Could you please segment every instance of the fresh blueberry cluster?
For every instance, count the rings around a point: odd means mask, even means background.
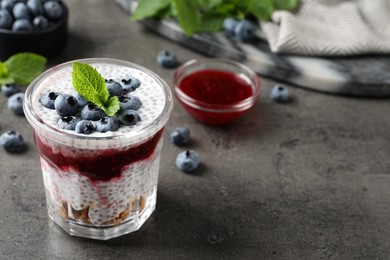
[[[235,19],[230,17],[225,19],[223,25],[225,32],[235,36],[242,41],[247,42],[253,39],[255,35],[256,30],[256,26],[251,22],[248,20],[243,20],[239,21]]]
[[[121,125],[128,126],[137,124],[141,119],[138,111],[142,105],[141,99],[133,95],[128,94],[134,91],[141,86],[141,82],[136,78],[131,77],[118,82],[112,79],[105,80],[107,89],[111,96],[117,96],[120,102],[120,110],[112,117],[107,116],[105,112],[93,103],[89,102],[82,96],[78,93],[72,95],[54,92],[49,92],[42,95],[39,100],[42,105],[49,109],[54,109],[61,117],[57,123],[60,128],[66,130],[71,130],[83,134],[90,134],[96,131],[103,133],[110,131],[117,131]]]
[[[26,32],[37,31],[49,28],[63,17],[64,11],[63,3],[59,0],[0,0],[0,28],[14,31],[15,32]]]
[[[199,155],[196,151],[192,150],[188,150],[181,152],[177,155],[176,160],[176,166],[181,170],[188,173],[190,172],[194,172],[199,166],[201,159]],[[187,145],[190,139],[190,132],[188,128],[184,127],[176,127],[170,134],[170,138],[173,144],[180,146]]]
[[[7,106],[10,111],[11,111],[16,115],[24,116],[23,107],[23,105],[24,93],[20,91],[18,87],[14,84],[5,84],[1,86],[1,91],[5,97],[8,97]]]

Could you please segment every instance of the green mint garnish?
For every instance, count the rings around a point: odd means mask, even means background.
[[[197,32],[213,32],[222,30],[224,18],[234,17],[240,20],[248,16],[254,16],[261,20],[270,20],[271,16],[274,11],[279,9],[286,10],[294,10],[298,5],[300,0],[139,0],[137,8],[132,15],[132,19],[136,21],[149,17],[164,18],[176,18],[186,35],[191,35]]]
[[[119,110],[120,106],[120,102],[116,96],[110,97],[108,90],[107,90],[104,78],[100,75],[98,71],[90,65],[85,63],[73,62],[73,70],[72,74],[73,84],[76,91],[90,102],[94,103],[96,105],[105,112],[108,116],[112,116]]]
[[[46,58],[40,55],[32,53],[19,53],[12,56],[4,62],[0,62],[0,84],[8,84],[15,83],[21,85],[27,85],[32,81],[44,70],[46,62]]]

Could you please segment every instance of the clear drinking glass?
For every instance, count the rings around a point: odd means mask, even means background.
[[[152,72],[142,67],[132,63],[115,59],[92,58],[77,61],[93,65],[106,71],[104,77],[111,77],[110,73],[125,74],[120,76],[131,76],[142,77],[140,89],[144,88],[149,91],[140,92],[143,105],[139,111],[142,119],[140,126],[122,127],[116,132],[98,133],[90,135],[85,135],[59,129],[55,123],[58,119],[51,110],[42,107],[39,103],[39,96],[48,89],[54,90],[61,89],[72,93],[72,83],[71,79],[72,61],[54,67],[45,72],[32,82],[26,91],[24,109],[26,117],[33,128],[36,146],[39,151],[49,217],[71,235],[104,240],[112,238],[138,230],[153,212],[155,208],[160,155],[163,141],[163,131],[172,110],[172,95],[168,86],[162,79]],[[147,89],[153,87],[153,92]]]

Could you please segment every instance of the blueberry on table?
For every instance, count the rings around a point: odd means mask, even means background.
[[[142,102],[141,101],[138,97],[134,96],[123,96],[119,98],[120,104],[120,109],[123,110],[130,109],[138,111],[141,106],[142,106]]]
[[[233,35],[235,31],[236,26],[238,25],[238,21],[235,19],[231,17],[229,17],[224,20],[223,25],[224,31],[225,31]]]
[[[66,130],[75,130],[76,125],[81,119],[77,117],[73,116],[68,116],[60,118],[58,122],[57,123],[60,128]]]
[[[119,120],[121,124],[128,126],[137,124],[140,120],[141,122],[141,118],[137,111],[129,109],[125,110],[123,110],[119,115]]]
[[[19,20],[15,20],[12,26],[12,31],[17,32],[26,32],[33,31],[33,26],[29,20],[27,19],[17,19]]]
[[[31,19],[31,16],[30,11],[26,4],[23,2],[19,2],[15,4],[12,10],[13,15],[15,19],[27,19],[27,20]]]
[[[121,84],[117,82],[112,79],[110,79],[106,81],[106,86],[108,91],[110,95],[111,96],[115,96],[119,97],[122,96],[123,92],[123,90]]]
[[[184,145],[188,143],[190,138],[190,132],[187,128],[183,127],[176,127],[170,134],[170,138],[172,142],[176,145]]]
[[[96,131],[103,133],[107,132],[108,131],[117,131],[119,128],[120,125],[119,120],[113,117],[103,117],[103,118],[96,122]]]
[[[86,134],[90,134],[94,132],[96,130],[95,126],[92,121],[86,120],[82,120],[78,122],[75,127],[75,131],[78,133]]]
[[[30,11],[32,15],[36,17],[37,16],[43,15],[43,13],[44,13],[42,4],[40,0],[28,0],[27,2],[27,6]]]
[[[235,28],[234,35],[242,41],[249,41],[254,38],[255,34],[256,27],[255,26],[253,23],[247,20],[243,20],[239,22]]]
[[[162,50],[164,51],[160,51],[157,55],[157,57],[156,59],[158,64],[163,67],[166,68],[172,68],[177,66],[177,59],[176,55],[172,52],[166,50]]]
[[[84,106],[81,112],[81,118],[85,120],[89,120],[96,121],[106,116],[105,112],[93,103],[88,103],[88,105]]]
[[[63,13],[63,11],[62,7],[59,2],[55,1],[46,1],[43,5],[44,12],[49,19],[57,20],[62,17]]]
[[[273,101],[283,103],[290,101],[291,98],[290,95],[288,88],[282,85],[276,85],[272,88],[270,96]]]
[[[0,10],[0,28],[3,29],[10,29],[12,26],[13,22],[13,18],[11,14],[6,10]]]
[[[193,150],[189,150],[179,153],[176,159],[176,166],[181,170],[185,172],[191,172],[195,171],[198,167],[201,161],[201,159],[198,153]]]
[[[2,92],[4,96],[9,97],[19,92],[20,92],[20,91],[15,84],[3,84],[1,88],[1,92]]]
[[[49,28],[49,22],[45,17],[41,15],[42,16],[38,16],[33,19],[33,24],[34,28],[39,29],[44,29]]]
[[[15,94],[10,97],[9,98],[7,104],[8,109],[12,111],[15,115],[24,115],[23,107],[24,93],[20,92]]]
[[[15,131],[7,131],[0,136],[0,146],[5,150],[8,152],[13,153],[21,152],[25,149],[25,145],[24,140],[21,134]]]
[[[134,91],[141,86],[141,83],[139,79],[132,77],[127,78],[129,79],[122,79],[122,83],[123,93],[125,95],[129,93]]]
[[[12,13],[13,8],[15,4],[14,0],[2,0],[0,4],[0,9],[5,10],[6,10],[11,13]]]
[[[55,109],[54,105],[55,101],[59,94],[60,93],[52,92],[47,92],[41,96],[39,100],[41,104],[42,105],[47,108],[51,109]]]
[[[77,99],[71,95],[65,94],[59,94],[56,99],[55,98],[54,105],[55,109],[60,116],[62,117],[75,115],[78,111],[79,106],[78,105]]]

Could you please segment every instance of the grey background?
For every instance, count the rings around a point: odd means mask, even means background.
[[[274,81],[262,78],[262,95],[258,104],[236,123],[223,127],[209,127],[194,121],[177,102],[167,128],[161,162],[157,209],[140,230],[132,234],[105,242],[72,237],[49,222],[46,211],[45,198],[38,155],[33,142],[32,130],[24,117],[16,117],[7,110],[5,97],[0,95],[0,133],[13,129],[22,132],[29,148],[26,153],[16,155],[0,150],[0,259],[390,259],[390,115],[390,102],[386,99],[361,99],[328,95],[291,87],[294,103],[284,105],[273,103],[268,96]],[[141,25],[129,21],[127,15],[111,0],[66,0],[70,9],[69,40],[66,48],[60,56],[50,62],[49,66],[73,59],[87,57],[104,57],[128,60],[144,66],[156,72],[171,85],[173,72],[159,67],[155,62],[157,51],[164,49],[175,51],[182,62],[202,56],[164,39],[147,30]],[[189,148],[196,149],[203,158],[203,166],[196,175],[182,174],[174,165],[176,154],[184,149],[171,145],[167,132],[177,126],[186,126],[191,130],[192,138]]]

